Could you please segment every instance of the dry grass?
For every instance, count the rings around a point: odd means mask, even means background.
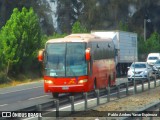
[[[0,84],[0,88],[3,88],[12,86],[16,86],[22,84],[33,82],[39,81],[43,78],[38,78],[40,79],[33,79],[35,80],[31,79],[26,79],[21,81],[19,80],[12,80],[12,81],[8,83]]]

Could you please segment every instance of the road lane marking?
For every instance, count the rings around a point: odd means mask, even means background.
[[[37,97],[31,98],[27,99],[30,100],[31,100],[40,98],[48,96],[51,96],[49,95],[46,95]]]
[[[0,94],[1,95],[9,93],[12,93],[21,91],[33,89],[42,87],[44,86],[39,86],[35,87],[26,89],[16,90],[17,91],[12,91],[1,93]]]
[[[0,105],[0,107],[8,105],[9,104],[2,104],[4,105]]]

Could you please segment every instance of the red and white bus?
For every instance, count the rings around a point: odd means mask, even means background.
[[[38,58],[39,61],[43,62],[44,70],[44,91],[47,92],[51,92],[53,96],[54,97],[58,97],[59,93],[67,93],[84,92],[88,92],[93,90],[96,89],[106,88],[108,85],[111,86],[115,85],[116,73],[116,69],[115,62],[114,57],[115,59],[115,48],[112,39],[103,39],[91,34],[72,34],[63,38],[53,39],[49,40],[46,42],[45,49],[39,51]]]

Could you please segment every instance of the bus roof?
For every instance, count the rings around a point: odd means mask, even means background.
[[[86,42],[93,41],[97,41],[98,38],[101,42],[102,41],[105,39],[102,39],[99,37],[95,35],[91,34],[72,34],[70,35],[69,35],[63,38],[51,39],[47,41],[47,43],[51,43],[62,42]],[[111,41],[110,37],[109,39],[108,37],[107,41]]]

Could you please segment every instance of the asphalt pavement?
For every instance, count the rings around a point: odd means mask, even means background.
[[[3,105],[4,106],[14,103],[27,100],[36,98],[40,97],[45,96],[48,94],[44,93],[43,86],[43,82],[41,79],[41,81],[30,83],[23,84],[11,87],[4,88],[0,88],[0,109]]]

